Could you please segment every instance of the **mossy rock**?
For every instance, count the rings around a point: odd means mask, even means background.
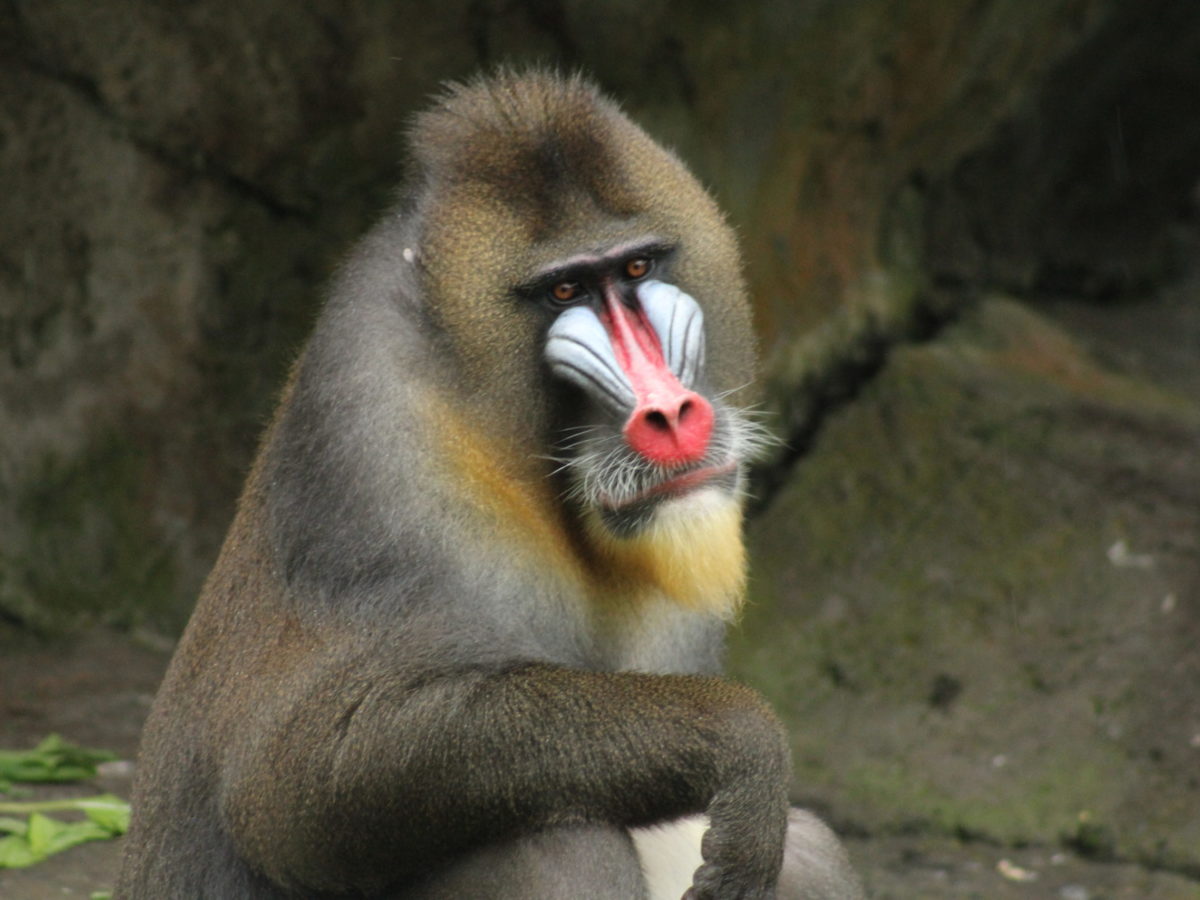
[[[798,794],[871,831],[919,827],[1013,842],[1066,842],[1097,855],[1114,855],[1194,870],[1200,863],[1200,588],[1200,403],[1098,366],[1068,335],[1020,304],[991,298],[931,343],[896,350],[881,373],[848,408],[831,417],[810,453],[750,528],[754,570],[751,604],[733,650],[734,671],[765,689],[792,730]]]
[[[178,575],[170,546],[164,546],[147,511],[146,459],[139,447],[111,433],[69,461],[48,455],[16,492],[12,505],[26,527],[18,540],[10,540],[0,550],[0,613],[48,633],[100,615],[124,623],[137,611],[153,616],[173,590]]]

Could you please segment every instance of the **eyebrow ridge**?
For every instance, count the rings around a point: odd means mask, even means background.
[[[653,257],[665,256],[674,250],[674,244],[656,236],[646,236],[615,247],[603,254],[578,254],[550,264],[537,272],[530,281],[531,285],[542,284],[557,280],[569,280],[569,273],[580,268],[593,267],[609,261],[640,253]]]

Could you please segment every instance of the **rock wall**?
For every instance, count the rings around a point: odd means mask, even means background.
[[[1128,371],[1107,370],[1061,327],[1008,298],[993,295],[932,342],[899,349],[851,405],[829,418],[813,448],[751,527],[756,559],[752,605],[736,648],[738,672],[766,689],[791,726],[799,792],[868,833],[931,832],[1017,845],[1065,843],[1085,853],[1197,874],[1200,867],[1200,403],[1195,395]],[[1188,327],[1200,348],[1200,313]],[[1191,285],[1188,303],[1200,301],[1200,284]]]

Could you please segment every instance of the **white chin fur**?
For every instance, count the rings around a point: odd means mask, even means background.
[[[678,900],[691,885],[694,873],[703,862],[700,851],[701,839],[708,826],[707,816],[698,815],[651,827],[630,830],[646,882],[650,900]]]
[[[727,491],[713,486],[704,486],[688,493],[665,500],[655,509],[655,520],[658,527],[670,528],[672,524],[685,522],[703,517],[708,514],[722,510],[732,504],[736,504],[736,499]]]

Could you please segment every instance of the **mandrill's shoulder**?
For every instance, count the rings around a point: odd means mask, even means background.
[[[284,398],[284,409],[311,407],[323,417],[339,418],[339,412],[356,412],[363,398],[383,404],[406,400],[406,384],[439,383],[444,375],[436,328],[431,322],[421,273],[422,261],[412,211],[399,206],[373,227],[339,266],[328,285],[325,302],[304,349],[294,366]]]

